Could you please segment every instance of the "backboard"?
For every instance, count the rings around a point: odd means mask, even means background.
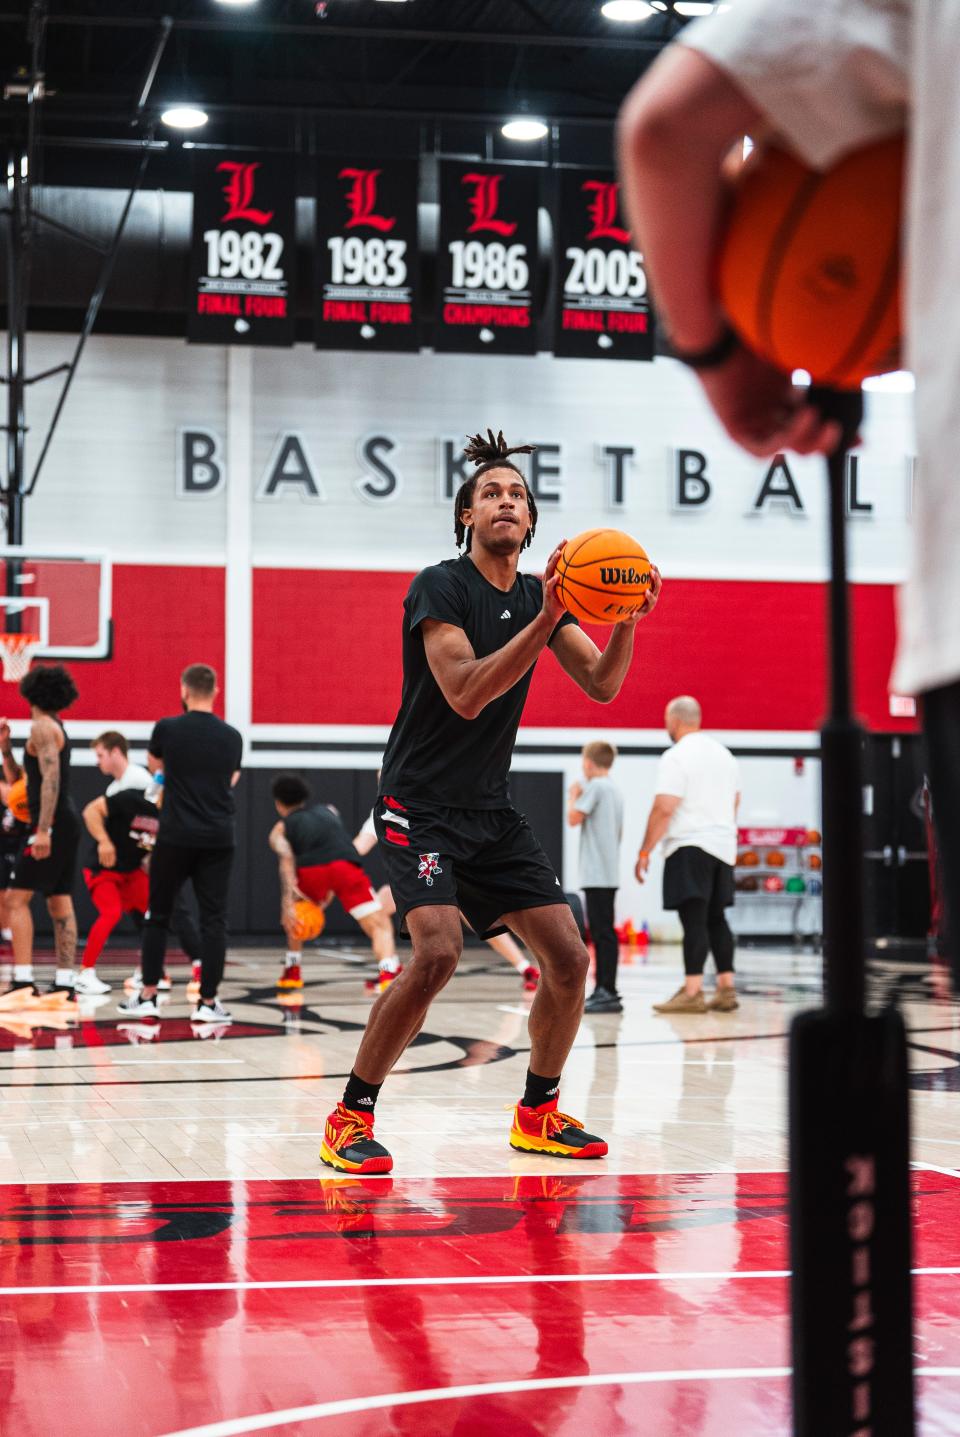
[[[110,658],[112,642],[112,580],[110,560],[103,555],[62,552],[0,546],[0,631],[36,633],[41,641],[34,656],[76,660]]]

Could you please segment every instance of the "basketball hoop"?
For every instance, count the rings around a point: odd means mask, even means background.
[[[20,682],[29,671],[35,652],[43,646],[43,641],[39,635],[31,633],[0,632],[0,660],[4,682]]]

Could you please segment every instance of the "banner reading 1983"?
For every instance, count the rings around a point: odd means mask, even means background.
[[[295,340],[295,185],[293,167],[285,157],[270,155],[261,159],[238,158],[236,154],[198,153],[194,158],[193,232],[191,252],[187,336],[190,342],[290,346]]]
[[[419,168],[415,160],[320,160],[317,192],[315,345],[319,348],[416,351],[420,343],[418,310],[419,272],[417,213]]]
[[[532,310],[532,286],[536,270],[539,172],[532,167],[444,162],[440,168],[440,226],[438,256],[438,304],[435,348],[449,352],[535,354],[538,340]]]
[[[641,255],[633,249],[620,205],[620,187],[612,171],[565,170],[561,172],[556,254],[558,268],[554,353],[562,357],[652,360],[654,349],[653,316],[648,297],[646,275]]]

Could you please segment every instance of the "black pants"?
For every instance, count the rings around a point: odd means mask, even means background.
[[[233,847],[205,848],[172,844],[159,840],[150,861],[150,900],[142,937],[141,964],[144,987],[155,987],[163,971],[167,937],[177,896],[184,881],[189,878],[193,881],[200,917],[201,999],[214,999],[224,972],[226,947],[226,911],[228,890],[234,854]]]
[[[193,962],[201,962],[201,945],[199,929],[192,908],[182,888],[174,902],[169,922],[169,931],[176,938],[187,957]],[[129,915],[138,933],[142,935],[144,924],[144,917],[135,911]]]
[[[614,909],[616,888],[584,888],[588,927],[596,949],[596,986],[616,994],[617,971],[619,946],[614,926]]]
[[[942,874],[947,953],[951,964],[954,990],[960,994],[960,681],[925,693],[922,702],[928,769]]]
[[[683,930],[683,949],[685,973],[688,977],[702,975],[708,955],[712,951],[717,973],[733,972],[734,966],[734,938],[725,916],[725,910],[719,893],[715,891],[709,900],[690,897],[679,904],[678,911]]]

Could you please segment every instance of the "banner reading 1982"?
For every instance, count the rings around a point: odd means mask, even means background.
[[[187,337],[190,342],[290,346],[295,340],[295,183],[292,165],[285,157],[238,158],[236,154],[198,153],[194,158],[193,233],[191,250]]]
[[[416,160],[385,159],[381,161],[321,160],[318,169],[316,254],[317,264],[315,343],[318,348],[416,351],[420,342],[418,309],[419,263],[417,219],[418,167]]]
[[[440,226],[438,256],[438,304],[435,348],[449,352],[535,354],[538,340],[532,310],[532,286],[536,271],[539,171],[521,166],[443,162],[440,168]]]
[[[555,256],[558,266],[554,353],[562,357],[652,360],[654,349],[653,316],[648,297],[646,275],[641,255],[634,251],[620,206],[620,187],[612,172],[602,171],[562,170]]]

